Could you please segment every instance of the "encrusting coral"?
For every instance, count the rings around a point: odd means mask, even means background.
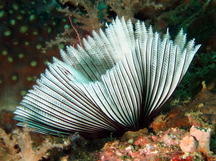
[[[0,156],[1,160],[8,161],[37,161],[43,158],[47,158],[50,154],[49,154],[48,150],[53,148],[55,147],[62,148],[69,145],[71,141],[67,140],[63,143],[52,143],[50,140],[46,139],[39,146],[35,147],[33,146],[33,142],[30,135],[30,131],[32,131],[32,129],[28,128],[26,124],[23,129],[24,130],[19,129],[15,129],[12,133],[13,134],[8,134],[2,129],[0,129],[0,139],[1,137],[0,146]]]

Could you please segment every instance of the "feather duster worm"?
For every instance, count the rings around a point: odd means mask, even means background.
[[[53,63],[48,63],[48,68],[45,72],[33,87],[23,99],[15,112],[16,115],[14,119],[20,121],[17,125],[22,126],[22,122],[26,122],[31,128],[35,128],[37,132],[55,134],[69,134],[73,132],[92,133],[103,131],[110,131],[114,132],[121,129],[128,130],[138,129],[144,126],[146,120],[158,111],[171,95],[186,72],[192,60],[200,45],[194,46],[194,39],[186,43],[186,34],[181,30],[176,37],[174,41],[170,40],[168,31],[162,39],[158,32],[153,32],[152,27],[146,28],[145,23],[138,20],[134,27],[130,20],[126,22],[123,17],[122,19],[117,18],[105,29],[105,33],[101,30],[97,33],[93,31],[93,36],[83,40],[84,47],[77,45],[77,47],[67,46],[67,51],[60,51],[63,61],[54,58]]]

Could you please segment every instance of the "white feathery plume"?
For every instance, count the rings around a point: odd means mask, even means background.
[[[33,87],[23,99],[15,112],[15,120],[21,121],[17,124],[22,127],[22,122],[27,122],[29,126],[35,128],[38,132],[54,134],[68,134],[75,132],[93,133],[105,130],[117,132],[121,127],[127,130],[136,129],[144,126],[146,120],[158,111],[171,95],[183,77],[200,45],[194,46],[194,39],[186,43],[186,34],[181,30],[174,41],[170,40],[168,31],[162,39],[158,32],[153,32],[152,27],[146,28],[145,23],[138,20],[134,27],[130,20],[126,22],[123,17],[122,19],[117,18],[105,29],[105,33],[101,30],[97,33],[93,31],[93,36],[83,40],[84,48],[79,45],[75,48],[71,46],[67,46],[66,52],[62,50],[60,52],[63,61],[54,58],[53,63],[48,63],[48,68],[45,72]]]

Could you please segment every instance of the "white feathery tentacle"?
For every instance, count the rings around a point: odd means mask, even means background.
[[[174,91],[186,72],[192,60],[200,45],[194,46],[194,39],[186,43],[186,34],[181,30],[174,41],[170,40],[168,31],[162,39],[158,32],[154,33],[152,27],[146,28],[144,22],[137,21],[134,28],[131,21],[125,22],[124,18],[121,19],[117,18],[105,29],[105,33],[101,30],[97,33],[93,31],[93,36],[83,40],[84,48],[78,45],[76,48],[68,46],[66,51],[60,50],[63,61],[54,58],[52,63],[48,63],[48,68],[35,85],[22,100],[21,105],[17,107],[15,119],[19,121],[18,125],[22,126],[22,122],[27,122],[29,126],[35,128],[38,132],[56,134],[67,134],[78,131],[79,132],[92,133],[105,130],[112,131],[116,131],[120,128],[131,129],[142,127],[143,121],[160,109]]]

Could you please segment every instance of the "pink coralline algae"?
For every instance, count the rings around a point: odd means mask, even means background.
[[[196,152],[198,147],[198,143],[197,141],[193,136],[187,135],[188,136],[183,137],[182,141],[181,139],[180,147],[182,150],[183,151],[187,153],[191,152],[190,153]]]
[[[199,142],[198,149],[200,151],[205,152],[203,153],[208,153],[210,150],[210,146],[209,148],[210,143],[211,129],[212,128],[207,128],[201,129],[198,127],[192,126],[190,129],[190,134],[195,137],[198,142]]]

